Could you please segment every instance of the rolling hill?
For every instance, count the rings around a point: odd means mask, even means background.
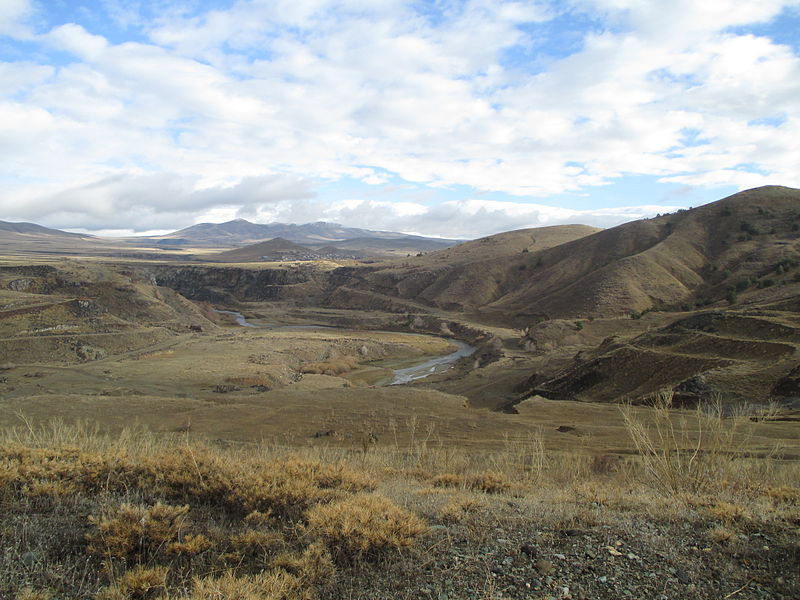
[[[0,221],[0,230],[4,238],[9,235],[18,234],[28,236],[44,236],[66,238],[93,238],[94,236],[72,233],[46,227],[32,223],[24,222],[12,222]]]
[[[294,260],[300,258],[309,258],[315,255],[313,250],[279,237],[266,241],[208,256],[205,260],[224,262],[249,262],[275,260]]]
[[[331,304],[342,306],[348,302],[348,290],[367,291],[443,309],[472,313],[476,319],[520,327],[542,319],[624,315],[665,307],[676,308],[725,300],[731,293],[767,284],[773,270],[795,269],[800,256],[800,190],[771,186],[746,191],[698,208],[628,223],[601,232],[584,226],[566,226],[512,232],[475,241],[425,256],[379,265],[339,270]],[[536,243],[523,245],[527,235]]]

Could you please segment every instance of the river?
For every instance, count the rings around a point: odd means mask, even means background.
[[[387,385],[399,385],[423,378],[436,373],[441,373],[451,368],[458,359],[472,355],[475,351],[475,347],[460,340],[448,338],[448,341],[459,348],[454,352],[447,355],[421,358],[418,363],[399,369],[393,369],[394,377]],[[332,327],[312,325],[296,325],[272,326],[265,324],[252,324],[240,313],[236,311],[215,309],[218,313],[230,315],[235,318],[238,325],[251,328],[263,328],[278,331],[307,330],[318,329],[336,329]],[[394,334],[398,332],[386,332]]]

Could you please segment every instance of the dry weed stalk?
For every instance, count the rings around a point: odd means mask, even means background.
[[[655,396],[652,408],[648,412],[649,420],[638,417],[630,405],[623,406],[622,412],[626,428],[637,449],[644,469],[658,488],[670,493],[711,491],[736,474],[733,463],[742,458],[748,435],[742,428],[745,421],[742,417],[725,417],[719,399],[706,406],[700,406],[690,415],[676,412],[672,407],[673,392],[664,390]]]

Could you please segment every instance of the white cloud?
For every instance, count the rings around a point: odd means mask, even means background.
[[[198,215],[236,214],[299,219],[304,214],[389,222],[432,233],[449,218],[465,232],[482,230],[477,221],[513,226],[517,217],[540,224],[567,214],[529,201],[606,184],[631,174],[654,176],[665,182],[709,186],[773,183],[799,185],[800,56],[765,37],[731,32],[730,27],[770,21],[789,3],[778,0],[725,0],[658,2],[631,0],[588,0],[568,4],[479,0],[419,4],[408,1],[328,0],[238,0],[227,8],[193,13],[168,3],[159,18],[147,20],[141,3],[103,0],[115,22],[150,37],[117,44],[109,33],[85,23],[61,23],[31,39],[40,46],[25,62],[0,63],[0,159],[7,182],[0,189],[0,218],[23,202],[30,218],[46,214],[43,205],[72,224],[82,215],[100,227],[130,225],[159,229],[158,218],[184,221]],[[393,202],[318,207],[304,182],[305,197],[294,198],[294,185],[264,193],[263,182],[329,181],[347,177],[377,186],[395,178],[436,188],[461,185],[476,191],[496,191],[518,196],[521,202],[497,206],[470,200],[431,208]],[[584,31],[581,50],[567,56],[547,48],[535,26],[565,9],[590,11],[607,30]],[[0,5],[0,29],[19,28],[30,11],[29,2],[7,0]],[[633,214],[574,213],[574,217],[607,222]],[[265,203],[247,200],[255,195],[253,185],[272,199]],[[223,191],[235,189],[246,199],[236,203]],[[59,50],[51,65],[45,57]]]
[[[314,195],[308,182],[291,176],[275,175],[246,178],[231,186],[198,187],[199,178],[165,173],[146,175],[114,175],[53,193],[43,192],[24,201],[24,211],[27,218],[62,228],[76,228],[84,230],[130,229],[137,231],[152,229],[164,229],[165,223],[176,228],[195,222],[194,216],[203,213],[218,217],[221,209],[232,218],[236,216],[254,216],[262,206],[274,203],[301,201]],[[21,218],[19,198],[14,194],[0,195],[0,212]]]
[[[471,239],[509,230],[565,224],[587,224],[600,227],[611,227],[627,221],[654,216],[658,214],[678,210],[681,206],[639,206],[586,210],[580,211],[551,206],[519,202],[504,202],[471,198],[458,201],[451,201],[432,206],[416,203],[398,203],[375,200],[352,200],[334,203],[322,212],[322,220],[342,222],[355,226],[406,232],[432,236],[463,239]]]
[[[13,37],[26,38],[30,35],[29,31],[25,25],[25,21],[33,12],[33,8],[31,0],[3,0],[0,4],[0,36],[5,35]]]

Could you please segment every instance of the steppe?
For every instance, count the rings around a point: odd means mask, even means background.
[[[576,225],[509,232],[418,255],[372,262],[344,261],[257,262],[246,250],[229,256],[251,257],[246,263],[210,262],[224,247],[147,248],[34,230],[8,232],[0,265],[0,488],[0,597],[18,598],[436,598],[800,598],[800,405],[800,190],[772,187],[752,190],[707,206],[602,230]],[[476,351],[443,373],[402,385],[389,385],[392,369],[453,351],[452,338],[470,343]],[[237,311],[256,327],[243,327],[221,310]]]

